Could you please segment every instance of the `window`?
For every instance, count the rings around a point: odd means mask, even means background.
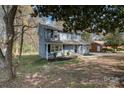
[[[53,38],[53,30],[51,30],[51,38]]]
[[[50,44],[48,44],[48,53],[50,53]]]
[[[50,50],[52,52],[54,52],[55,48],[54,50],[54,45],[51,45]]]
[[[50,45],[49,49],[50,47],[50,52],[52,52],[61,51],[62,49],[62,45],[53,45],[55,44],[51,45]],[[49,51],[49,50],[48,49],[48,51]]]
[[[63,45],[63,49],[65,49],[65,45]]]
[[[51,39],[51,32],[49,30],[47,33],[47,39]]]

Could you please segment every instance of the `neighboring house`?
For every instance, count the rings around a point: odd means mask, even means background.
[[[94,52],[102,52],[102,50],[104,47],[104,41],[93,41],[91,44],[91,50],[89,51]]]
[[[91,44],[90,51],[93,52],[102,52],[109,51],[110,48],[110,50],[113,49],[112,45],[108,43],[107,43],[104,41],[93,41]],[[123,49],[123,45],[119,45],[119,46],[116,47],[122,49]]]
[[[61,57],[71,55],[76,53],[79,54],[83,55],[84,54],[88,54],[89,52],[89,44],[86,43],[82,41],[81,37],[81,33],[71,33],[62,31],[62,29],[58,29],[54,27],[46,25],[40,24],[39,25],[38,33],[39,35],[39,55],[43,58],[48,59],[52,59],[56,57]]]
[[[102,40],[104,36],[102,34],[92,33],[92,42],[90,47],[90,51],[93,52],[102,52],[102,51],[105,46],[104,45],[104,41],[102,41]]]

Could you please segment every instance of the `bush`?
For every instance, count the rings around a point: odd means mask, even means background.
[[[71,55],[70,54],[69,50],[67,53],[67,56]]]
[[[124,48],[119,48],[116,50],[120,51],[124,51]]]
[[[103,48],[102,51],[105,52],[110,52],[115,53],[115,50],[112,48]]]

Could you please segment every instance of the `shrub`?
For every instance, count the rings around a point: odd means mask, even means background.
[[[118,51],[124,51],[124,48],[117,48]]]
[[[103,48],[102,51],[105,52],[110,52],[115,53],[115,50],[112,48]]]

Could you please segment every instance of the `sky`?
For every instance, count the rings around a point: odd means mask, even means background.
[[[52,19],[51,21],[52,16],[48,16],[47,19],[47,24],[52,24]]]

